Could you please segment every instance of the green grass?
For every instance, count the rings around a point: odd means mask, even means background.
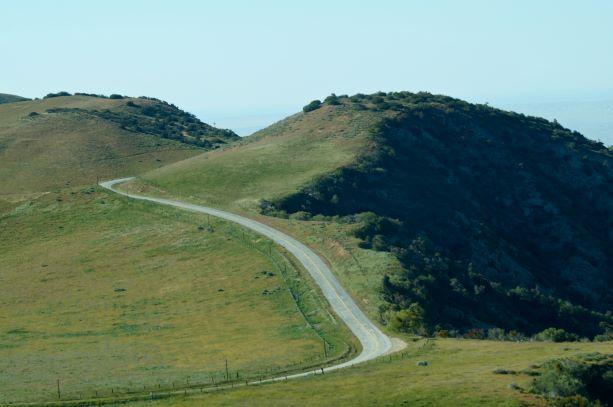
[[[304,280],[304,271],[293,267],[273,248],[271,252],[266,241],[229,223],[159,205],[129,200],[96,188],[62,190],[0,211],[0,402],[54,399],[57,379],[61,382],[63,398],[78,398],[137,390],[176,387],[222,379],[227,358],[231,374],[252,377],[290,369],[300,369],[323,361],[323,337],[328,343],[329,359],[340,356],[352,346],[348,333],[338,321],[332,318],[310,282]],[[290,288],[302,294],[299,309],[290,294]]]
[[[307,114],[297,114],[255,134],[239,145],[219,151],[213,151],[142,174],[138,179],[121,187],[133,192],[171,197],[239,212],[285,231],[311,246],[331,264],[333,270],[343,285],[347,287],[361,307],[374,319],[378,321],[379,289],[382,276],[391,270],[400,267],[397,260],[388,253],[362,249],[351,232],[351,226],[330,222],[303,221],[282,219],[259,215],[256,203],[262,199],[272,199],[295,192],[314,178],[354,161],[359,155],[371,147],[372,130],[382,117],[381,113],[324,107]]]
[[[302,221],[291,219],[283,219],[259,215],[251,215],[259,220],[287,233],[295,237],[309,246],[325,259],[341,283],[352,295],[362,310],[366,312],[372,320],[379,321],[378,305],[382,302],[379,292],[383,276],[401,267],[399,260],[389,253],[361,248],[359,244],[360,240],[353,235],[352,231],[355,225],[324,221]],[[393,331],[388,333],[396,335]],[[385,326],[381,327],[386,330]]]
[[[528,393],[509,388],[510,384],[515,383],[526,391],[533,377],[523,372],[533,370],[530,366],[541,364],[551,358],[594,352],[613,353],[613,343],[558,343],[526,342],[522,343],[445,339],[436,339],[425,345],[425,341],[410,342],[404,353],[393,356],[391,361],[386,358],[360,366],[324,375],[280,383],[252,386],[206,394],[133,404],[134,407],[146,406],[167,407],[173,406],[256,405],[280,406],[301,405],[370,406],[374,405],[391,406],[471,406],[478,405],[501,406],[544,405],[544,400]],[[504,375],[493,373],[499,367],[520,373]],[[428,366],[423,367],[415,365],[419,361],[428,361]]]
[[[242,210],[253,210],[260,199],[268,199],[294,192],[301,186],[316,177],[349,163],[367,147],[369,131],[375,120],[371,112],[355,112],[351,115],[343,114],[324,106],[318,111],[293,116],[256,134],[240,145],[220,151],[212,151],[159,169],[145,174],[134,188],[151,192],[187,198],[210,205]]]
[[[68,186],[95,185],[98,176],[103,179],[136,174],[195,155],[202,151],[190,148],[183,144],[155,136],[129,132],[112,123],[88,115],[75,113],[46,113],[46,109],[61,108],[104,109],[120,109],[127,101],[81,96],[72,96],[4,104],[0,105],[0,199],[10,200],[17,194],[35,194]],[[138,99],[140,104],[155,103]],[[29,116],[32,111],[40,114],[36,116]]]

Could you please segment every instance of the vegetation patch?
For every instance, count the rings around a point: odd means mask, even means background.
[[[47,113],[66,113],[87,114],[116,124],[122,129],[138,133],[152,134],[160,137],[208,149],[215,148],[239,138],[232,130],[219,129],[202,122],[192,114],[179,109],[174,105],[156,99],[143,99],[148,101],[155,100],[156,103],[139,104],[137,99],[128,101],[123,109],[114,109],[95,110],[76,108],[57,108],[47,109]],[[111,95],[109,99],[125,99],[120,95]]]
[[[532,383],[531,390],[535,393],[547,397],[555,406],[607,406],[613,399],[613,355],[594,353],[570,358],[555,359],[547,362],[540,368],[541,373]]]
[[[0,93],[0,104],[7,103],[11,103],[25,101],[30,100],[27,98],[15,95]]]

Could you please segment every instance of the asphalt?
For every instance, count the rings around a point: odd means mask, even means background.
[[[359,341],[362,348],[361,353],[354,358],[345,362],[311,371],[265,380],[270,381],[284,380],[341,369],[371,360],[389,353],[393,348],[392,340],[377,327],[361,310],[338,281],[324,261],[312,250],[294,238],[282,232],[255,220],[229,212],[213,208],[167,199],[144,196],[115,189],[116,185],[134,179],[130,177],[100,182],[100,186],[121,195],[134,199],[152,202],[175,207],[190,211],[208,214],[240,225],[250,229],[270,239],[290,252],[304,267],[310,274],[337,315],[347,326]]]

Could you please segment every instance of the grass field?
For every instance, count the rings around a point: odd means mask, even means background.
[[[265,371],[301,368],[324,360],[323,337],[328,343],[328,359],[347,351],[348,334],[330,314],[298,269],[287,266],[285,277],[266,254],[267,242],[228,223],[154,204],[128,200],[95,188],[81,189],[76,188],[48,194],[0,213],[0,402],[53,399],[57,397],[56,380],[60,380],[62,398],[85,397],[136,390],[164,388],[223,379],[227,358],[231,375],[258,375]],[[287,288],[301,291],[300,311]],[[277,265],[284,258],[277,256]]]
[[[122,175],[132,175],[192,156],[202,151],[187,146],[178,142],[155,136],[129,132],[112,123],[94,117],[76,113],[45,113],[48,108],[115,109],[127,101],[83,96],[72,96],[4,104],[0,104],[0,200],[10,201],[19,195],[39,193],[68,186],[95,185],[97,178],[111,178]],[[154,102],[138,100],[141,104]],[[32,111],[39,115],[31,116]]]
[[[193,407],[202,405],[289,406],[297,405],[336,406],[473,406],[477,405],[500,406],[545,405],[544,400],[526,392],[533,377],[523,372],[532,371],[531,366],[540,364],[549,359],[593,352],[613,353],[613,343],[558,343],[526,342],[522,343],[448,339],[435,339],[426,344],[424,340],[409,343],[404,355],[394,355],[391,360],[386,358],[338,372],[292,381],[254,386],[189,397],[179,397],[152,402],[134,403],[133,407],[148,406],[165,407],[176,406]],[[494,369],[514,370],[517,374],[495,374]],[[520,386],[524,391],[510,389],[511,383]],[[416,366],[417,361],[428,361],[428,366]]]

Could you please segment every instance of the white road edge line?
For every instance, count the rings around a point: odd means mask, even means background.
[[[99,182],[100,186],[118,194],[134,199],[148,201],[196,212],[207,214],[239,224],[267,237],[286,249],[305,267],[320,288],[331,307],[360,341],[362,348],[362,352],[354,358],[345,362],[320,369],[253,382],[258,383],[286,380],[345,368],[383,356],[392,350],[392,340],[377,327],[361,310],[340,284],[324,261],[314,252],[305,245],[288,235],[260,222],[235,214],[217,209],[168,199],[149,197],[126,192],[113,188],[118,184],[132,180],[134,177]]]

